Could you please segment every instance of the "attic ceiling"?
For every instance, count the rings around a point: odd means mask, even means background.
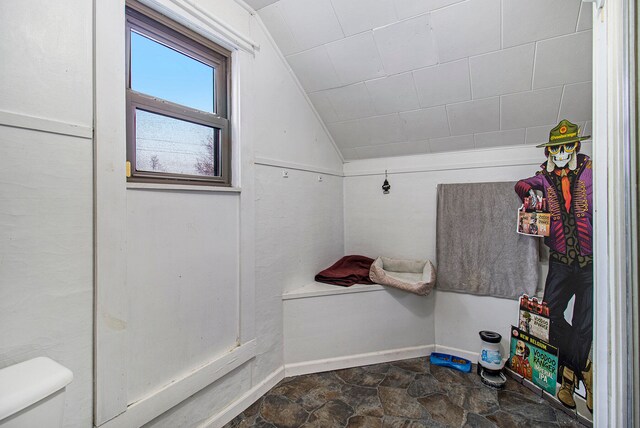
[[[246,0],[259,14],[326,125],[345,160],[478,149],[539,143],[547,140],[549,130],[563,117],[589,130],[591,126],[591,65],[592,59],[591,4],[573,0]]]

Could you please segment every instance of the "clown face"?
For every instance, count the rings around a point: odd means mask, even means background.
[[[577,155],[579,144],[578,142],[574,142],[553,146],[547,147],[548,157],[548,166],[551,171],[554,167],[563,168],[568,165],[570,170],[574,170],[577,166]]]

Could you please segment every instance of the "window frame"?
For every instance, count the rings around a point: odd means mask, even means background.
[[[230,120],[231,102],[229,88],[231,88],[231,52],[159,13],[135,1],[127,1],[125,13],[125,34],[126,130],[126,154],[131,170],[127,177],[127,182],[136,182],[220,186],[228,187],[232,186]],[[136,32],[176,51],[214,68],[214,103],[213,114],[133,90],[131,86],[131,31]],[[193,175],[156,171],[136,171],[135,113],[137,109],[171,118],[213,128],[218,134],[214,157],[216,176]]]

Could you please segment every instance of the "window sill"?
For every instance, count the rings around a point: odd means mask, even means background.
[[[337,286],[318,282],[314,282],[290,291],[282,295],[282,300],[287,300],[334,295],[359,293],[364,292],[380,291],[385,289],[384,286],[377,284],[358,284],[348,287]]]
[[[221,193],[241,193],[241,188],[237,187],[222,187],[198,185],[165,184],[159,183],[147,183],[127,182],[126,187],[127,189],[140,190],[153,190],[176,191],[198,192]]]

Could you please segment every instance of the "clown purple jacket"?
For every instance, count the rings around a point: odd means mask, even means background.
[[[587,155],[578,154],[577,177],[572,190],[572,206],[575,217],[580,250],[580,254],[584,256],[592,254],[592,185],[593,181],[591,161]],[[566,255],[566,242],[563,228],[560,201],[559,197],[550,175],[546,168],[547,161],[541,165],[542,170],[537,172],[535,176],[518,181],[515,186],[515,190],[522,201],[531,189],[543,192],[543,196],[547,198],[551,217],[550,234],[545,239],[545,244],[551,249]]]

